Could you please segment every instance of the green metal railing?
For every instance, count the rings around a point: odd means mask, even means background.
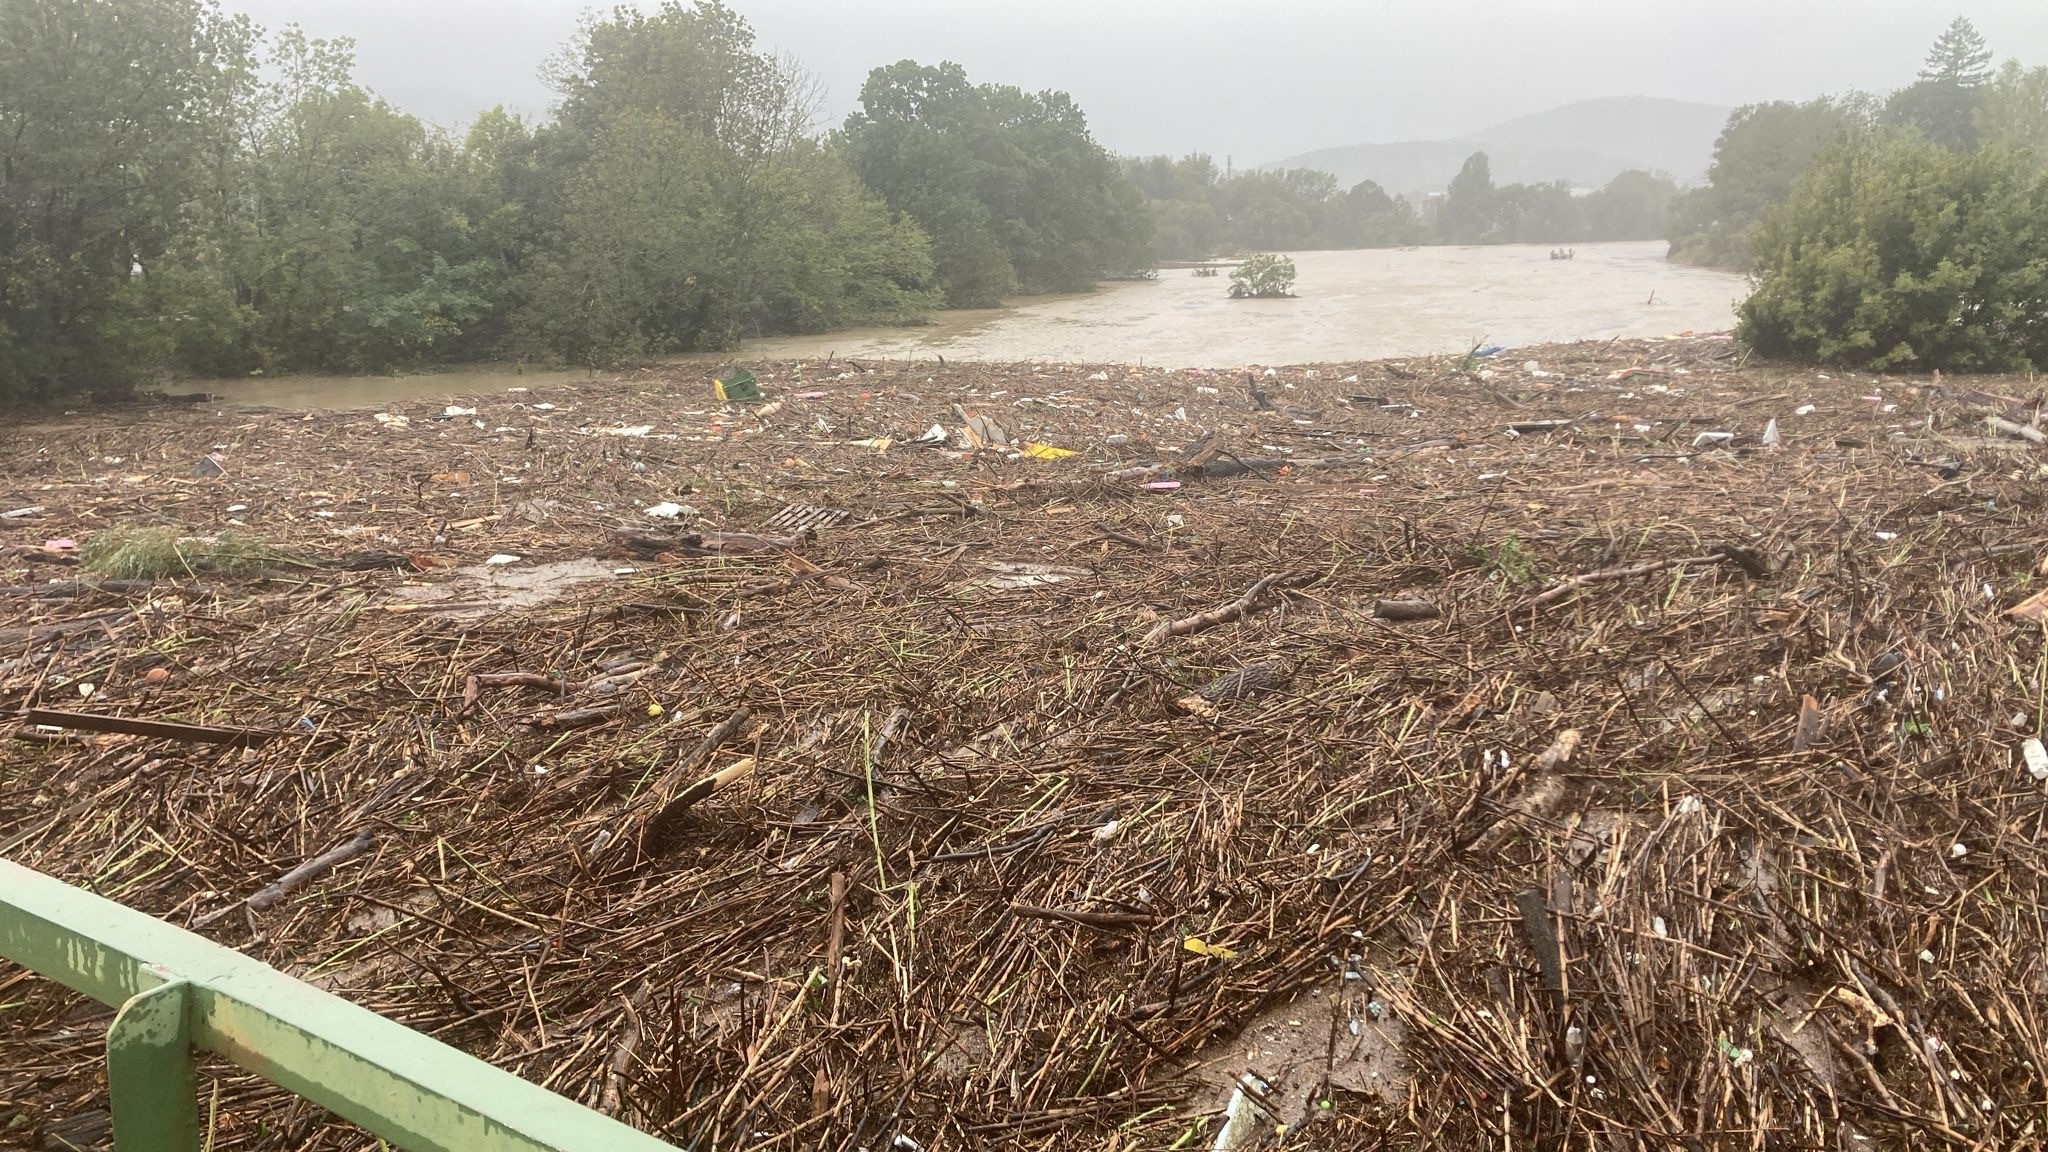
[[[0,860],[0,956],[119,1009],[107,1037],[110,1104],[117,1152],[196,1152],[202,1146],[192,1051],[211,1051],[411,1152],[675,1152],[667,1144],[194,934],[5,860]]]

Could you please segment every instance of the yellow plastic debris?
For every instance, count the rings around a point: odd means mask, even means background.
[[[1028,442],[1023,447],[1022,452],[1024,456],[1036,459],[1054,460],[1069,457],[1075,455],[1076,451],[1047,444],[1032,442]]]
[[[1184,939],[1184,947],[1187,951],[1200,955],[1221,960],[1234,959],[1237,954],[1233,949],[1209,943],[1196,936],[1189,936]]]

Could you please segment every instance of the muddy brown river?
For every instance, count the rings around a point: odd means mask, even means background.
[[[1552,261],[1547,246],[1450,247],[1293,253],[1299,274],[1293,298],[1251,301],[1228,300],[1226,277],[1196,277],[1189,269],[1164,269],[1157,281],[1109,284],[1090,294],[1024,299],[1000,309],[941,313],[932,324],[909,328],[877,328],[750,341],[737,353],[701,360],[817,358],[832,354],[870,358],[931,358],[1003,361],[1136,362],[1169,367],[1213,367],[1365,359],[1462,351],[1483,343],[1508,345],[1718,331],[1732,327],[1734,303],[1747,291],[1743,277],[1667,262],[1662,241],[1580,245],[1572,261]],[[517,372],[495,367],[402,377],[301,377],[197,382],[194,386],[232,400],[286,407],[350,407],[572,382],[589,377],[587,372]]]

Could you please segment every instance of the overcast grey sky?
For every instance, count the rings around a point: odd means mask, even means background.
[[[1729,105],[1861,88],[1881,92],[1908,82],[1931,40],[1959,12],[1974,21],[2000,55],[2048,65],[2048,0],[1030,0],[1026,3],[949,0],[729,0],[770,47],[792,54],[824,83],[830,124],[854,106],[867,69],[903,58],[959,61],[974,79],[1071,91],[1103,144],[1119,152],[1209,152],[1253,164],[1328,145],[1454,136],[1574,100],[1609,95],[1648,95]],[[574,29],[583,0],[226,0],[269,28],[296,21],[312,35],[356,38],[360,80],[406,110],[451,125],[496,102],[534,113],[548,104],[535,69]]]

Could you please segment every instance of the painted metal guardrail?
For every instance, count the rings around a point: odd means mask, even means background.
[[[675,1152],[671,1146],[211,941],[6,860],[0,860],[0,956],[118,1009],[107,1039],[110,1106],[117,1152],[198,1152],[202,1145],[192,1053],[209,1050],[313,1102],[409,1152]]]

